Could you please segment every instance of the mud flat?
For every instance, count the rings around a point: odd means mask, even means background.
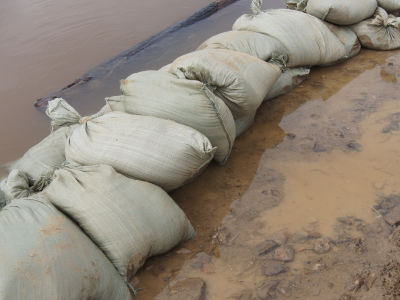
[[[393,299],[399,294],[400,268],[398,217],[397,207],[400,203],[399,149],[400,139],[399,123],[400,109],[397,97],[400,72],[400,51],[377,52],[363,49],[358,56],[342,64],[323,68],[313,68],[310,75],[302,85],[287,94],[262,105],[258,111],[254,125],[235,142],[234,150],[225,167],[213,164],[193,183],[170,194],[185,212],[198,232],[194,238],[163,255],[149,259],[131,283],[139,290],[137,299],[188,299],[187,290],[194,291],[189,296],[195,299],[340,299]]]

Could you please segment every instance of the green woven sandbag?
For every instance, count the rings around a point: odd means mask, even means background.
[[[100,117],[85,122],[70,135],[66,142],[65,147],[66,158],[71,159],[83,165],[107,164],[113,167],[116,171],[129,177],[153,183],[168,191],[175,189],[191,181],[203,171],[212,159],[215,151],[210,142],[204,135],[189,127],[171,121],[148,116],[133,115],[120,112],[111,112]]]
[[[373,17],[355,24],[348,27],[356,33],[360,42],[363,47],[376,50],[391,50],[400,48],[400,33],[399,29],[400,23],[400,19],[394,16],[389,14],[382,8],[378,7]]]
[[[235,119],[236,131],[236,138],[243,134],[246,131],[251,127],[254,122],[255,113],[254,113],[247,116],[237,119]]]
[[[164,253],[180,243],[194,236],[194,230],[184,213],[165,191],[151,183],[130,179],[116,172],[112,167],[105,165],[81,166],[74,164],[67,166],[63,169],[55,171],[54,178],[51,184],[45,190],[50,200],[57,208],[71,217],[107,256],[119,272],[126,280],[130,280],[148,257]]]
[[[398,0],[377,0],[378,6],[384,9],[385,11],[390,12],[395,12],[400,10],[400,1]]]
[[[254,113],[261,103],[270,88],[274,84],[281,74],[281,70],[275,65],[266,62],[250,55],[232,50],[212,49],[205,49],[184,55],[178,58],[172,63],[169,71],[182,79],[197,80],[203,83],[212,90],[216,96],[223,100],[230,110],[235,119]]]
[[[58,129],[39,143],[28,150],[23,157],[10,165],[9,170],[10,172],[16,169],[24,173],[28,176],[30,185],[32,185],[42,176],[49,172],[51,172],[60,167],[60,166],[65,160],[65,142],[69,135],[79,126],[74,125],[72,126],[63,127]]]
[[[210,38],[200,45],[196,50],[211,49],[221,49],[232,50],[248,54],[262,60],[267,61],[271,59],[273,53],[284,58],[287,62],[287,51],[281,42],[274,38],[260,33],[248,31],[229,31],[221,33]]]
[[[229,109],[222,100],[217,97],[206,87],[201,82],[194,80],[181,79],[174,75],[166,72],[158,71],[145,71],[133,74],[121,82],[120,88],[123,94],[123,100],[126,113],[138,115],[151,116],[174,121],[180,124],[188,126],[198,131],[206,136],[210,141],[213,147],[217,147],[214,158],[217,162],[224,164],[230,154],[235,138],[235,126],[233,117]]]
[[[85,299],[108,300],[113,299],[130,300],[131,297],[126,283],[109,260],[103,253],[82,231],[77,225],[48,202],[41,193],[32,197],[16,200],[4,207],[0,214],[0,238],[1,242],[0,253],[0,300],[24,300]]]
[[[326,21],[339,25],[349,25],[357,23],[363,20],[372,16],[377,6],[377,0],[308,0],[306,8],[307,13]]]
[[[339,40],[327,27],[321,20],[313,16],[297,11],[286,9],[270,10],[262,12],[261,9],[257,10],[253,8],[256,14],[252,15],[243,15],[233,24],[233,30],[251,31],[265,34],[275,38],[281,42],[288,51],[288,56],[287,67],[294,67],[311,66],[331,63],[340,59],[346,55],[345,49],[343,45]]]
[[[293,68],[285,70],[277,81],[272,87],[262,102],[268,101],[274,98],[287,93],[302,83],[308,76],[310,72],[310,68]]]

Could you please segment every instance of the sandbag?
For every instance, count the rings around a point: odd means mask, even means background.
[[[345,49],[343,45],[339,40],[326,26],[321,20],[313,16],[298,11],[286,9],[269,10],[262,12],[260,6],[258,11],[253,6],[254,15],[243,15],[233,24],[233,30],[253,31],[265,34],[275,38],[281,42],[288,51],[288,56],[287,67],[294,67],[311,66],[331,63],[340,59],[346,55]]]
[[[400,1],[398,0],[377,0],[378,6],[382,8],[387,12],[391,12],[390,13],[399,11],[400,9]]]
[[[282,74],[275,84],[272,87],[262,102],[268,101],[274,98],[287,93],[302,83],[308,76],[310,72],[310,68],[293,68],[289,69],[282,73]]]
[[[373,17],[369,19],[365,20],[353,25],[347,26],[356,33],[360,42],[363,47],[376,50],[389,50],[398,49],[400,46],[400,32],[399,30],[400,18],[395,17],[392,15],[388,15],[386,11],[382,8],[378,7]]]
[[[23,157],[10,165],[9,172],[16,169],[24,173],[28,176],[30,185],[32,185],[44,175],[57,169],[65,160],[65,142],[69,135],[79,126],[76,125],[59,128],[39,143],[28,150]]]
[[[132,115],[120,112],[111,112],[105,115],[84,123],[72,133],[66,142],[65,147],[66,158],[73,160],[83,165],[107,164],[113,167],[116,171],[129,177],[153,183],[168,191],[172,190],[190,182],[203,171],[212,159],[215,152],[209,140],[199,132],[189,127],[170,121],[148,116]]]
[[[180,124],[188,126],[198,131],[206,136],[210,141],[213,147],[217,147],[214,158],[217,162],[224,164],[229,156],[235,139],[235,126],[233,117],[229,109],[222,100],[217,97],[206,87],[200,82],[196,80],[179,79],[177,76],[166,72],[152,71],[145,71],[130,75],[129,77],[121,81],[120,91],[124,94],[123,99],[126,112],[131,114],[149,116],[175,121]]]
[[[184,213],[165,191],[151,183],[130,179],[116,172],[112,167],[105,165],[81,166],[73,164],[55,172],[53,182],[45,189],[49,199],[58,209],[71,217],[106,255],[125,280],[129,281],[148,257],[163,253],[194,236],[195,231]]]
[[[361,45],[356,34],[349,28],[345,26],[337,26],[327,22],[323,22],[328,28],[340,41],[344,46],[345,48],[345,53],[346,51],[345,57],[329,64],[322,65],[322,66],[326,66],[342,62],[357,55],[360,51],[361,49]]]
[[[164,72],[169,72],[169,71],[171,64],[168,64],[163,67],[159,69],[159,71]]]
[[[33,197],[16,200],[4,207],[0,214],[0,238],[1,242],[0,253],[0,300],[15,300],[94,299],[98,300],[121,299],[130,300],[131,297],[126,283],[109,260],[76,224],[45,200],[44,195],[38,194]]]
[[[16,169],[15,169],[10,172],[8,176],[5,180],[2,189],[4,193],[4,198],[7,204],[8,203],[15,199],[28,197],[34,193],[30,188],[28,176],[24,173]]]
[[[236,133],[236,138],[243,134],[246,131],[251,127],[254,122],[254,118],[256,113],[254,113],[247,116],[237,119],[235,119]]]
[[[230,110],[235,119],[254,113],[261,103],[268,91],[280,76],[281,72],[278,66],[268,63],[250,55],[230,50],[214,49],[206,49],[184,55],[175,60],[171,65],[170,72],[182,79],[197,80],[211,88],[216,96],[223,100]]]
[[[221,49],[237,51],[256,57],[262,60],[267,61],[271,59],[273,53],[284,58],[285,63],[287,60],[287,51],[281,42],[270,36],[255,32],[247,31],[230,31],[221,33],[210,38],[200,45],[196,50],[211,49]]]
[[[374,13],[377,6],[377,0],[323,0],[325,1],[317,0],[308,0],[306,8],[307,13],[326,21],[339,25],[349,25],[357,23],[367,18],[371,17]]]

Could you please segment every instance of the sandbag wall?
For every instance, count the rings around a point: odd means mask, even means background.
[[[253,14],[241,16],[234,24],[232,30],[212,37],[199,46],[196,51],[182,56],[160,70],[135,73],[120,82],[122,95],[106,98],[106,104],[98,113],[84,118],[64,100],[59,98],[49,102],[46,113],[52,120],[53,132],[41,142],[27,151],[22,158],[10,165],[8,177],[0,182],[0,236],[6,245],[0,249],[1,264],[0,299],[129,299],[129,281],[148,257],[163,253],[194,236],[194,230],[185,214],[166,193],[190,182],[200,175],[212,160],[223,165],[229,158],[235,139],[251,126],[257,109],[262,103],[288,92],[305,80],[312,66],[325,66],[339,63],[358,54],[361,46],[378,50],[396,49],[400,47],[399,19],[385,10],[400,11],[400,0],[367,0],[362,2],[354,0],[285,0],[292,9],[261,11],[262,0],[253,0],[252,6]],[[45,278],[44,284],[28,291],[31,278]],[[22,262],[29,277],[13,272]]]

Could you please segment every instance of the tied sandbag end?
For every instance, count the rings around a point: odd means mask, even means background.
[[[283,0],[284,3],[288,9],[296,10],[299,11],[306,12],[306,8],[308,3],[308,0]]]
[[[262,8],[263,0],[253,0],[251,4],[251,10],[252,10],[254,15],[258,15],[258,14],[262,13],[262,9],[260,8]]]
[[[271,53],[271,57],[269,61],[268,59],[268,63],[274,64],[278,66],[282,71],[283,72],[290,70],[287,66],[286,64],[285,57],[284,55],[279,55],[276,53]]]

